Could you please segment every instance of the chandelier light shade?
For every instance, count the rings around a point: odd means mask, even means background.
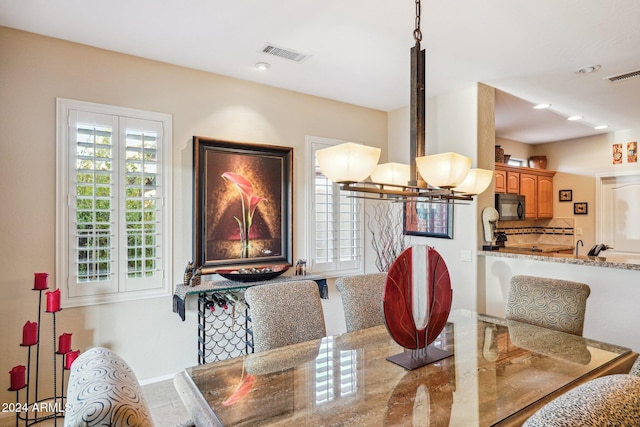
[[[316,154],[319,166],[323,174],[332,181],[338,183],[351,183],[363,181],[369,177],[377,165],[381,152],[381,148],[371,147],[350,142],[318,150]]]
[[[468,195],[476,195],[485,191],[491,183],[493,178],[493,171],[482,169],[471,169],[464,180],[461,184],[453,188],[453,191]]]
[[[370,175],[372,181],[376,183],[385,184],[400,187],[405,187],[410,179],[410,167],[408,164],[392,163],[378,164]]]
[[[426,155],[425,148],[425,95],[426,82],[425,71],[425,52],[420,46],[422,35],[420,24],[421,7],[420,0],[415,0],[416,8],[415,28],[413,32],[415,44],[411,51],[410,88],[410,116],[409,149],[410,165],[391,163],[377,165],[382,149],[351,143],[346,143],[316,151],[319,166],[323,174],[332,181],[339,184],[342,191],[351,192],[351,196],[355,197],[394,201],[423,201],[440,203],[473,202],[473,197],[486,189],[492,180],[493,171],[475,169],[470,172],[472,159],[456,153],[449,153]]]
[[[421,176],[429,185],[441,188],[452,188],[457,186],[463,182],[469,172],[471,165],[471,158],[452,152],[439,154],[419,157],[416,158],[416,165]]]

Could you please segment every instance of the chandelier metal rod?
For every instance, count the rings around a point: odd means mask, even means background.
[[[416,0],[416,27],[413,32],[415,45],[411,50],[410,91],[410,178],[409,185],[417,187],[426,187],[426,184],[420,175],[417,168],[415,159],[426,155],[425,129],[426,131],[425,114],[426,81],[425,74],[425,51],[421,49],[420,42],[422,38],[422,34],[420,28],[420,13],[421,9],[420,0]]]

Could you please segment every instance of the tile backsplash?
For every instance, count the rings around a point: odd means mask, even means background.
[[[495,231],[506,233],[508,240],[508,244],[543,244],[566,245],[570,246],[574,245],[574,218],[554,218],[552,219],[546,219],[515,221],[497,221]]]

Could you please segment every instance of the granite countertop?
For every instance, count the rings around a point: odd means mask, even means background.
[[[562,254],[554,252],[537,252],[527,251],[520,249],[507,247],[499,250],[491,251],[478,251],[479,255],[498,257],[535,260],[541,261],[589,266],[633,270],[640,270],[640,257],[624,256],[598,256],[598,257],[582,255],[577,256],[573,254]]]

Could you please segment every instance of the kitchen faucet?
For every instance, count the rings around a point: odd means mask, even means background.
[[[582,246],[584,246],[583,242],[580,238],[576,243],[575,252],[575,256],[578,256],[578,249],[579,251],[578,244],[580,244]]]

